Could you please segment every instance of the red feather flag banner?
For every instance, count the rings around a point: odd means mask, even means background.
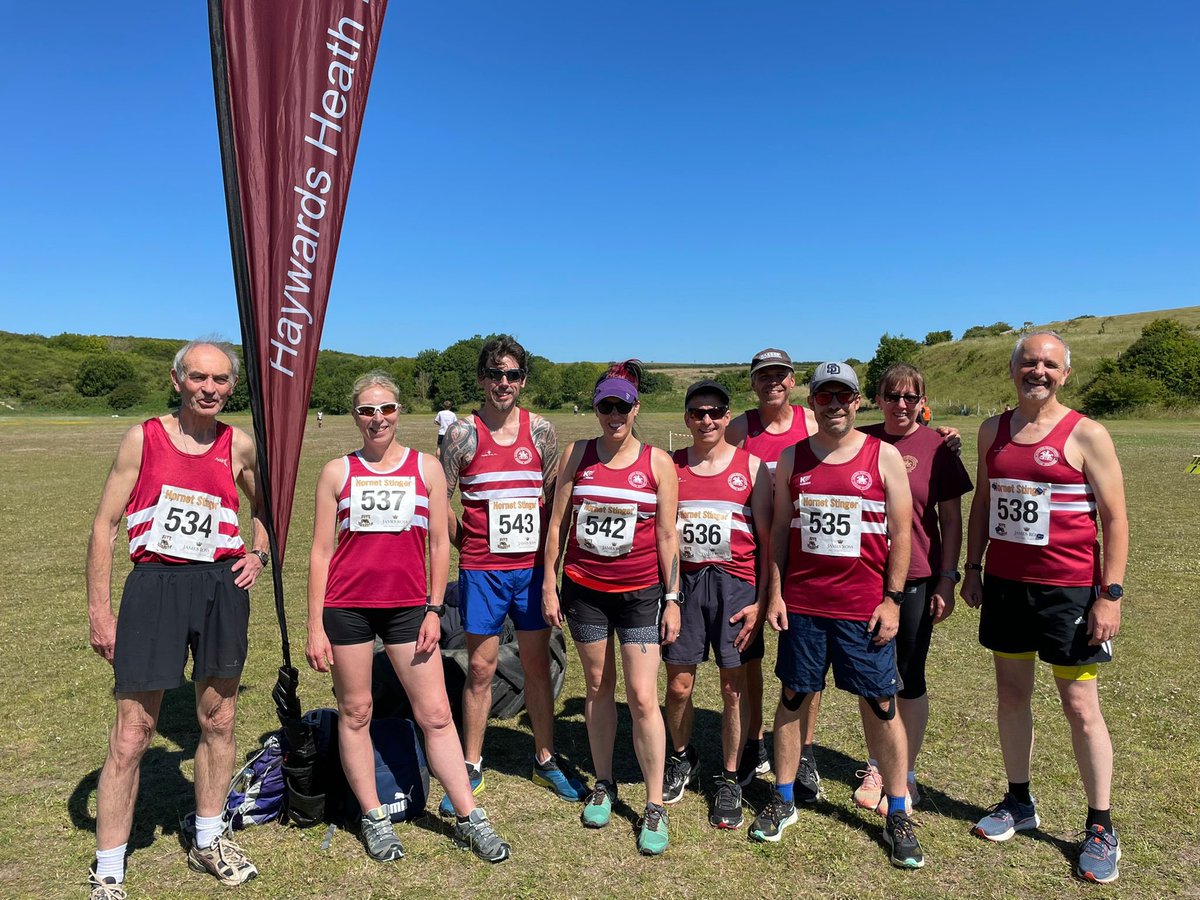
[[[360,131],[386,8],[386,0],[209,0],[209,16],[215,93],[234,275],[259,465],[259,491],[264,499],[285,667],[291,667],[280,577],[317,356]]]

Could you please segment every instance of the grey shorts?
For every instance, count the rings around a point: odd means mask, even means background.
[[[711,648],[719,668],[735,668],[751,660],[762,659],[764,655],[764,642],[761,627],[749,646],[742,653],[734,648],[734,641],[742,626],[730,624],[729,617],[756,602],[755,586],[732,575],[718,565],[707,565],[695,571],[685,571],[682,577],[683,607],[681,611],[681,630],[677,640],[663,648],[663,660],[670,665],[695,665],[707,660]]]
[[[114,657],[115,691],[119,693],[163,690],[178,687],[185,682],[184,671],[189,651],[193,661],[192,680],[240,677],[246,659],[248,643],[249,592],[236,586],[232,559],[211,563],[166,564],[148,563],[136,565],[125,583],[117,623]]]

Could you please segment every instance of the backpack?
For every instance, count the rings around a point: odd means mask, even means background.
[[[233,776],[229,788],[225,810],[223,816],[229,829],[238,830],[272,821],[280,817],[284,810],[286,792],[283,768],[284,750],[281,732],[275,732],[266,737],[261,747],[251,753],[243,767]]]

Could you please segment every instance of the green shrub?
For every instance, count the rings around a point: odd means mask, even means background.
[[[1013,331],[1012,326],[1004,322],[997,322],[989,326],[980,325],[971,327],[965,330],[961,339],[965,340],[973,338],[1000,335]]]
[[[949,330],[941,330],[939,331],[933,331],[926,334],[924,341],[924,346],[932,346],[941,343],[952,341],[952,332]]]
[[[1096,377],[1089,383],[1083,395],[1083,411],[1090,416],[1101,416],[1130,410],[1135,408],[1162,403],[1168,399],[1167,391],[1160,382],[1140,374],[1119,372],[1107,372]]]
[[[80,364],[76,372],[74,386],[78,393],[86,397],[98,397],[110,393],[118,384],[133,379],[136,373],[135,368],[131,361],[123,355],[111,353],[100,353],[88,356]]]
[[[145,398],[145,390],[142,383],[135,379],[128,379],[120,383],[108,394],[107,403],[110,408],[116,410],[128,409],[140,403]]]

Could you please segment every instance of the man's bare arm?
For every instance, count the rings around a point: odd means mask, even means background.
[[[478,445],[478,436],[474,423],[460,419],[448,428],[445,435],[441,452],[441,462],[446,484],[446,496],[449,501],[457,488],[462,471],[472,461]],[[452,546],[461,549],[461,524],[456,514],[450,509],[447,517],[449,538]]]
[[[258,489],[256,447],[250,436],[238,429],[233,430],[233,452],[238,463],[237,482],[245,494],[250,504],[252,519],[252,535],[250,545],[253,550],[269,553],[269,539],[265,524],[266,499]],[[248,554],[231,567],[237,574],[234,584],[245,589],[252,587],[264,566],[256,555]]]
[[[545,503],[548,507],[553,501],[558,468],[558,456],[556,432],[550,422],[543,417],[535,415],[531,417],[531,428],[532,438],[540,456],[542,464],[543,482],[543,495]]]

